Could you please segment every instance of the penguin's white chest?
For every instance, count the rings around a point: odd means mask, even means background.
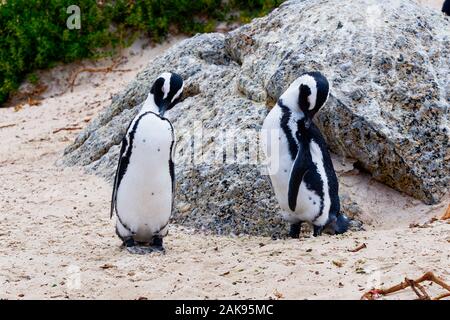
[[[169,163],[171,159],[171,147],[174,143],[172,129],[169,123],[153,114],[148,114],[141,118],[132,136],[133,125],[127,135],[131,152],[128,165],[117,191],[117,211],[121,221],[135,234],[135,239],[139,241],[146,241],[151,239],[152,235],[158,232],[168,223],[172,209],[172,181]]]
[[[270,177],[274,191],[281,208],[285,210],[289,208],[288,201],[288,188],[290,172],[294,162],[292,158],[288,140],[280,124],[282,116],[281,109],[277,104],[269,113],[264,122],[262,129],[262,135],[261,139],[264,152],[265,152],[269,177]],[[294,136],[296,131],[294,120],[288,125]]]

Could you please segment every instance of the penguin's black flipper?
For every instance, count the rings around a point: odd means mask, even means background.
[[[171,179],[172,185],[172,208],[173,208],[175,200],[175,184],[176,186],[175,177],[175,170],[174,166],[175,150],[176,146],[175,141],[175,136],[174,129],[172,124],[169,120],[164,118],[169,124],[171,129],[172,141],[171,145],[170,146],[170,152],[169,167],[169,171]]]
[[[297,201],[297,197],[301,183],[303,179],[309,168],[312,161],[307,142],[306,144],[302,142],[292,167],[289,181],[288,196],[288,200],[289,208],[294,212],[296,207]]]
[[[111,201],[110,218],[112,218],[114,211],[115,207],[116,209],[117,191],[121,180],[126,170],[127,164],[128,166],[128,161],[122,161],[124,156],[125,151],[127,148],[128,142],[125,135],[122,141],[121,148],[119,155],[119,159],[118,164],[116,171],[114,180],[112,196]]]

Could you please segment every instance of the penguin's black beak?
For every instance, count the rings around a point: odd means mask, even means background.
[[[159,108],[159,112],[160,116],[163,116],[164,114],[169,108],[170,103],[166,101],[162,101],[164,102],[161,104]]]
[[[310,128],[312,120],[311,119],[310,115],[307,112],[305,115],[305,128],[308,129]]]

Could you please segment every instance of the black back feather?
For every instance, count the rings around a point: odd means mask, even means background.
[[[442,13],[443,11],[446,15],[450,15],[450,0],[445,0],[445,1],[442,8]]]

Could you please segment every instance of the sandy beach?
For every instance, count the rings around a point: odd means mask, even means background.
[[[64,149],[99,112],[110,104],[112,96],[120,92],[146,64],[180,39],[176,38],[155,47],[145,46],[141,40],[122,52],[123,62],[116,68],[126,71],[105,73],[82,73],[77,78],[72,92],[68,86],[68,75],[82,67],[80,63],[60,67],[42,73],[41,79],[49,84],[39,105],[0,109],[0,174],[2,181],[0,188],[0,299],[258,299],[359,299],[363,293],[375,287],[393,286],[406,278],[416,278],[431,270],[446,281],[450,282],[450,220],[439,220],[427,224],[431,218],[443,216],[449,203],[449,196],[438,205],[428,206],[376,182],[366,175],[346,169],[345,161],[336,157],[335,162],[342,190],[360,204],[365,230],[337,236],[326,235],[316,238],[306,234],[298,240],[243,236],[231,237],[210,235],[172,224],[166,243],[167,254],[131,255],[120,247],[121,242],[114,233],[114,220],[109,219],[111,185],[98,177],[84,173],[82,168],[68,168],[58,165]],[[96,62],[82,62],[83,66],[102,67],[112,64],[110,58]],[[414,292],[407,291],[389,298],[415,298]],[[427,289],[431,293],[439,291],[435,284]],[[367,246],[356,252],[350,251],[363,244]]]

